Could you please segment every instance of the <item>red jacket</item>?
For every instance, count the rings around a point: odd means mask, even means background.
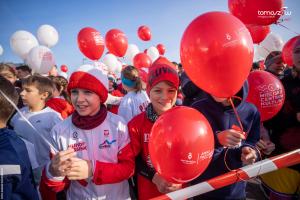
[[[114,105],[113,104],[112,109],[108,110],[108,111],[117,115],[118,115],[118,111],[119,107],[120,106]],[[119,90],[115,90],[111,93],[109,93],[113,96],[120,97],[122,97],[122,95],[120,91]]]
[[[46,103],[47,106],[50,107],[54,110],[60,113],[63,119],[65,119],[71,115],[74,111],[75,110],[73,106],[69,104],[66,100],[59,98],[51,98],[53,99],[49,99]]]

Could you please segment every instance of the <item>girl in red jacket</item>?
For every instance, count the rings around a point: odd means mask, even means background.
[[[74,112],[74,108],[71,104],[71,99],[68,93],[64,90],[63,89],[62,85],[58,77],[53,76],[49,76],[49,77],[55,84],[55,90],[53,93],[52,97],[46,103],[47,106],[50,107],[61,114],[62,118],[64,119],[68,117]]]
[[[137,176],[139,200],[144,200],[153,198],[169,192],[175,191],[180,189],[182,185],[169,183],[158,174],[154,168],[150,159],[148,147],[149,134],[154,123],[159,116],[173,107],[176,101],[179,82],[178,74],[173,64],[164,57],[159,57],[152,65],[149,69],[149,72],[147,80],[147,93],[151,101],[151,103],[147,106],[145,111],[133,118],[128,124],[129,133],[131,138],[133,150],[135,158]]]

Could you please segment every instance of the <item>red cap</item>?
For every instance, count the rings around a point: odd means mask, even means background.
[[[176,87],[178,90],[179,84],[179,78],[178,73],[173,63],[172,63],[164,57],[159,57],[149,68],[149,72],[147,78],[147,93],[149,97],[150,95],[150,90],[158,83],[162,81],[169,81],[173,83]]]

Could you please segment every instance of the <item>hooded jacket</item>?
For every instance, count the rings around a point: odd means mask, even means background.
[[[209,122],[214,133],[215,139],[215,147],[213,157],[211,162],[205,171],[197,178],[192,183],[193,185],[229,172],[224,162],[224,156],[227,149],[220,144],[216,136],[219,132],[230,129],[235,125],[239,127],[239,122],[232,106],[225,106],[221,103],[215,101],[211,95],[207,93],[206,99],[196,102],[191,106],[203,114]],[[248,82],[246,81],[241,89],[236,96],[242,97],[242,101],[236,98],[234,102],[235,107],[243,127],[243,131],[247,133],[246,140],[242,140],[241,145],[228,150],[226,158],[226,163],[231,170],[237,169],[243,166],[241,159],[242,148],[246,146],[255,146],[255,143],[259,141],[261,128],[261,120],[259,111],[253,104],[245,101],[248,94]],[[219,199],[240,199],[246,197],[245,188],[246,184],[242,181],[241,181],[204,194],[208,196]]]

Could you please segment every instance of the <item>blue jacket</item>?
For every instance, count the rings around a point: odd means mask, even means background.
[[[3,200],[21,200],[26,199],[35,200],[39,200],[38,194],[35,185],[32,169],[26,146],[22,139],[18,137],[14,131],[9,129],[7,127],[0,129],[0,169],[3,176]]]
[[[215,139],[215,147],[213,156],[211,162],[207,168],[199,177],[192,181],[192,185],[196,184],[229,172],[224,163],[224,155],[227,148],[224,148],[219,142],[216,136],[219,132],[230,129],[232,129],[232,125],[240,126],[237,118],[232,106],[225,106],[221,103],[216,102],[211,95],[207,93],[206,99],[196,102],[191,106],[203,114],[209,122],[214,133]],[[240,147],[236,147],[232,149],[229,149],[226,158],[226,162],[230,169],[236,169],[243,166],[241,159],[241,151],[243,147],[253,145],[260,140],[261,122],[260,114],[257,108],[253,104],[244,101],[248,94],[248,85],[247,80],[240,91],[235,96],[242,97],[243,101],[238,100],[237,97],[234,101],[234,104],[239,117],[243,126],[243,131],[248,133],[246,140],[243,140]],[[224,187],[205,194],[208,196],[220,199],[238,199],[246,197],[245,190],[246,182],[241,181]]]

